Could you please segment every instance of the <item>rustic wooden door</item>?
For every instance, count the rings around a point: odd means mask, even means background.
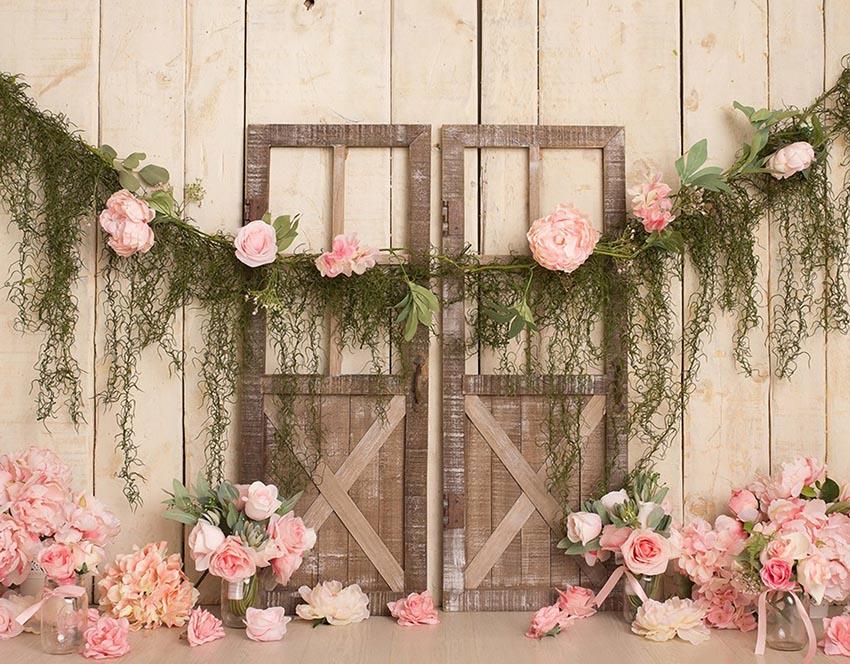
[[[617,433],[626,430],[616,419],[626,417],[627,371],[615,371],[611,356],[622,353],[617,333],[626,309],[614,301],[605,319],[612,327],[605,350],[606,362],[600,375],[543,377],[537,376],[468,374],[465,367],[465,295],[461,280],[446,279],[443,285],[445,302],[442,333],[443,381],[444,556],[443,605],[446,610],[531,610],[552,602],[555,586],[581,582],[593,586],[604,580],[604,569],[582,567],[554,547],[563,534],[564,507],[550,494],[540,440],[545,424],[545,390],[552,388],[552,380],[564,394],[579,396],[582,409],[581,436],[587,440],[573,506],[600,477],[607,463],[614,482],[623,477],[627,464],[627,446]],[[443,126],[441,135],[442,165],[443,252],[456,256],[465,247],[464,153],[469,148],[522,148],[528,151],[528,223],[540,217],[540,169],[542,149],[593,149],[602,151],[603,226],[606,232],[620,229],[625,220],[624,163],[624,130],[619,127],[518,126],[455,126]]]
[[[426,481],[428,396],[427,375],[427,331],[421,328],[407,350],[413,368],[410,379],[395,375],[341,375],[341,350],[335,347],[331,330],[326,375],[275,376],[266,373],[266,329],[262,312],[253,317],[247,339],[240,402],[241,417],[240,482],[269,478],[268,454],[277,421],[272,399],[282,397],[302,402],[310,400],[324,432],[320,459],[307,459],[308,452],[296,446],[292,450],[310,477],[310,484],[295,509],[318,534],[318,542],[286,587],[275,590],[268,601],[293,609],[297,587],[335,579],[347,584],[358,583],[369,596],[372,613],[386,613],[386,603],[412,591],[423,591],[426,581]],[[332,236],[345,231],[344,181],[348,148],[408,148],[408,245],[410,261],[426,261],[429,247],[430,193],[430,127],[419,125],[250,125],[247,132],[245,222],[262,217],[269,205],[270,157],[272,147],[318,147],[332,150]]]

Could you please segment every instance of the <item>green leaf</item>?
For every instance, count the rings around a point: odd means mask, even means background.
[[[198,471],[194,489],[197,497],[202,500],[209,497],[211,494],[211,490],[208,482],[202,471]]]
[[[436,296],[427,288],[413,282],[409,282],[409,287],[414,297],[419,296],[425,298],[431,311],[436,312],[439,308],[439,302]]]
[[[266,223],[271,224],[271,214],[268,210],[260,219]]]
[[[507,339],[514,339],[523,331],[525,327],[525,323],[524,319],[520,316],[515,316],[512,321],[509,327],[507,335]]]
[[[197,522],[197,518],[192,515],[180,510],[168,510],[163,513],[164,518],[188,525],[193,525]]]
[[[746,116],[748,120],[752,121],[752,117],[755,112],[754,107],[742,105],[739,101],[733,101],[733,107],[742,112]]]
[[[139,167],[140,162],[146,158],[145,153],[138,152],[134,152],[125,158],[122,163],[125,168],[129,170],[134,170]]]
[[[233,530],[238,520],[238,514],[233,503],[232,502],[227,504],[226,525],[232,530]]]
[[[840,492],[840,487],[835,481],[828,477],[824,482],[820,492],[820,498],[826,502],[831,503],[838,499]]]
[[[139,170],[138,174],[145,183],[150,186],[154,186],[166,183],[169,181],[169,173],[165,168],[152,164],[148,164]]]
[[[152,209],[164,216],[174,218],[176,215],[174,208],[175,201],[171,193],[164,190],[157,190],[144,197]]]
[[[298,502],[303,494],[303,491],[300,491],[288,498],[283,500],[281,506],[277,509],[277,514],[283,515],[293,510],[295,506]]]
[[[416,333],[418,325],[418,318],[411,309],[406,319],[403,336],[406,341],[411,341],[414,337]]]
[[[831,505],[827,508],[826,513],[829,514],[840,512],[844,513],[850,511],[850,501],[840,501],[842,502],[837,502]]]
[[[813,487],[809,486],[804,486],[801,492],[801,496],[805,498],[813,499],[817,497],[817,494]]]
[[[701,139],[690,148],[686,155],[686,160],[685,175],[689,176],[696,172],[705,162],[708,156],[707,149],[707,139]]]
[[[117,158],[117,153],[114,148],[107,144],[103,144],[97,149],[100,153],[105,159],[111,163],[113,160]]]
[[[685,177],[685,158],[683,154],[676,160],[675,164],[675,168],[678,176],[680,180],[684,181]]]
[[[127,171],[122,170],[118,172],[118,178],[121,186],[131,192],[136,192],[140,186],[139,180],[136,175]]]
[[[219,501],[222,505],[226,505],[236,500],[239,495],[238,491],[230,482],[224,481],[219,486],[217,490],[217,494]]]

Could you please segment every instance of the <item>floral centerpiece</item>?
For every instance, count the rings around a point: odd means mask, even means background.
[[[188,540],[189,551],[197,570],[207,572],[222,579],[222,620],[226,626],[242,628],[247,610],[258,604],[260,589],[259,570],[269,570],[264,577],[265,585],[285,584],[302,563],[304,553],[315,545],[316,533],[291,512],[301,494],[280,501],[276,486],[255,482],[249,485],[235,485],[225,480],[215,487],[210,487],[203,477],[199,476],[192,495],[180,481],[175,480],[165,516],[192,527]]]
[[[569,513],[567,520],[567,534],[557,545],[569,555],[582,555],[589,566],[614,557],[619,566],[596,600],[601,604],[622,575],[627,577],[624,615],[630,623],[634,620],[636,610],[646,598],[656,599],[661,593],[661,575],[666,571],[669,561],[678,556],[678,544],[671,536],[672,517],[665,503],[668,488],[662,485],[659,473],[641,472],[635,475],[629,487],[607,493],[598,499],[585,501],[582,510]]]

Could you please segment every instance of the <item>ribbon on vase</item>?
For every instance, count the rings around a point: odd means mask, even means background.
[[[15,620],[21,625],[23,625],[38,612],[47,600],[55,597],[64,599],[77,598],[81,597],[86,594],[85,588],[77,585],[61,585],[51,590],[45,590],[41,599],[20,613]]]
[[[797,597],[796,593],[790,593],[794,600],[797,610],[806,630],[808,641],[807,651],[802,664],[810,664],[814,658],[817,650],[817,640],[812,622],[801,600]],[[755,655],[761,655],[765,654],[766,642],[767,621],[766,612],[767,594],[772,591],[766,590],[759,594],[758,603],[758,621],[757,640],[755,650]]]
[[[607,581],[596,595],[596,604],[600,607],[614,589],[621,577],[625,576],[627,581],[634,592],[634,594],[638,596],[642,602],[646,602],[648,598],[644,590],[637,580],[625,566],[621,565],[614,570]]]

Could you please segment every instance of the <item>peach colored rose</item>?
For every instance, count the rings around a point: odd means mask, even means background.
[[[359,585],[353,584],[344,588],[339,581],[329,581],[320,583],[312,589],[306,586],[300,586],[299,593],[306,604],[301,604],[296,607],[296,613],[304,620],[324,620],[333,625],[342,625],[360,622],[369,617],[368,602],[368,596],[363,593]]]
[[[199,607],[193,610],[190,615],[187,626],[187,638],[190,646],[194,647],[225,637],[222,621],[206,610]]]
[[[190,532],[188,539],[188,546],[197,571],[203,571],[208,569],[211,557],[224,542],[225,538],[224,534],[219,528],[202,519],[200,519]]]
[[[119,228],[116,233],[111,236],[107,243],[117,255],[124,257],[128,257],[138,253],[147,253],[153,246],[155,239],[154,233],[151,227],[146,224],[140,224],[126,223]]]
[[[846,656],[850,657],[850,615],[835,616],[837,617],[823,619],[824,633],[822,645],[826,655],[833,656]]]
[[[378,253],[376,249],[369,247],[361,247],[356,234],[339,234],[332,240],[332,251],[322,253],[314,263],[322,276],[332,278],[344,273],[347,277],[354,273],[359,275],[375,266],[375,257]]]
[[[396,618],[400,626],[434,625],[439,624],[440,620],[430,592],[424,590],[423,594],[411,593],[406,597],[393,602],[389,602],[387,606],[392,616]]]
[[[263,521],[273,515],[282,504],[278,497],[278,490],[276,486],[270,484],[266,485],[259,481],[255,481],[249,485],[246,497],[244,511],[248,518],[258,521]]]
[[[6,514],[0,514],[0,587],[21,584],[29,576],[30,560],[31,556],[35,555],[39,541],[35,536],[22,529],[14,519]]]
[[[316,534],[315,530],[306,526],[301,518],[295,516],[291,511],[282,516],[272,515],[267,528],[267,534],[285,553],[301,555],[315,546],[316,540]]]
[[[609,523],[603,527],[600,539],[600,547],[604,550],[614,552],[619,552],[622,546],[628,538],[632,531],[630,527],[617,527]]]
[[[570,206],[561,204],[548,216],[534,221],[527,234],[530,250],[535,260],[546,269],[570,273],[583,264],[590,257],[601,235],[592,225],[587,216]]]
[[[0,599],[0,640],[5,640],[16,636],[23,632],[23,626],[15,620],[19,612],[18,608],[9,599]]]
[[[107,616],[101,616],[94,625],[86,629],[84,634],[85,644],[82,653],[84,657],[100,659],[118,658],[128,653],[130,649],[128,640],[129,628],[129,623],[125,617],[117,619]]]
[[[237,259],[249,267],[257,267],[274,262],[278,253],[276,232],[273,226],[262,220],[254,220],[240,228],[234,240],[235,252]]]
[[[598,514],[590,512],[571,512],[567,519],[567,536],[571,542],[587,545],[591,541],[598,537],[602,530],[602,521]]]
[[[250,640],[263,642],[278,641],[283,638],[287,630],[287,624],[291,621],[291,617],[286,617],[284,607],[272,607],[264,610],[253,608],[248,608],[245,615],[246,635]]]
[[[827,584],[830,582],[831,573],[829,561],[820,555],[812,555],[797,563],[797,580],[809,596],[813,599],[816,604],[820,604],[825,596]]]
[[[695,645],[704,641],[710,637],[708,628],[704,625],[705,610],[689,599],[674,597],[664,602],[660,602],[650,599],[645,602],[638,608],[637,615],[632,625],[632,632],[654,641],[667,641],[677,637]]]
[[[221,578],[230,583],[235,583],[253,576],[256,572],[256,564],[252,553],[238,536],[228,536],[209,559],[209,572],[214,576]]]
[[[778,180],[788,178],[797,173],[806,170],[811,165],[815,158],[814,148],[808,142],[800,141],[789,144],[776,151],[768,158],[766,166],[772,173],[773,177]]]
[[[559,595],[558,607],[572,617],[582,618],[588,617],[596,613],[596,598],[595,594],[592,590],[579,586],[567,585],[564,590],[556,589]]]
[[[631,191],[632,199],[632,212],[642,223],[646,232],[660,231],[667,227],[675,218],[671,212],[673,204],[670,198],[671,188],[661,180],[661,174],[657,173],[648,181]]]
[[[667,539],[655,531],[648,529],[634,529],[620,549],[626,568],[634,574],[654,576],[665,572],[668,562],[673,556],[672,547]]]
[[[304,557],[300,554],[283,554],[271,560],[271,566],[276,580],[279,584],[283,585],[287,584],[293,574],[301,565]]]
[[[72,549],[69,545],[58,543],[54,543],[42,549],[38,556],[38,562],[47,576],[60,584],[74,583],[76,575],[76,566],[74,553]]]
[[[558,605],[554,605],[542,607],[533,616],[529,627],[525,635],[526,637],[539,639],[548,636],[554,636],[558,634],[562,628],[566,627],[573,619],[560,609]]]
[[[756,522],[760,518],[759,504],[757,498],[751,491],[744,489],[737,489],[733,491],[728,504],[729,508],[741,521],[748,522]]]
[[[760,571],[760,576],[762,581],[766,587],[772,590],[791,591],[797,586],[792,579],[792,565],[787,561],[779,558],[775,558],[767,561],[762,567]]]
[[[617,506],[623,504],[629,500],[628,494],[624,489],[608,492],[599,499],[600,501],[607,511],[611,512]]]

